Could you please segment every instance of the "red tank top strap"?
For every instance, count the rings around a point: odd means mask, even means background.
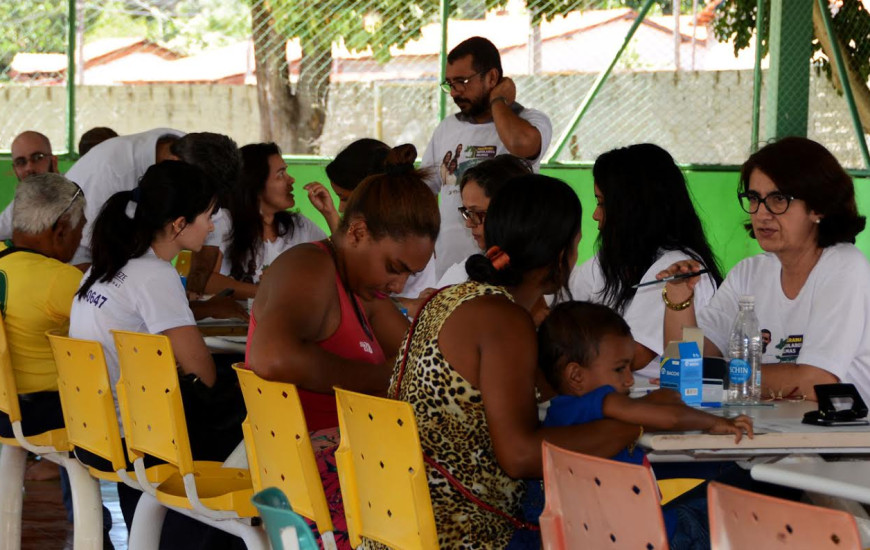
[[[340,315],[339,325],[333,334],[323,340],[316,342],[318,346],[328,352],[343,358],[380,365],[385,361],[383,350],[374,338],[369,338],[361,324],[365,323],[367,327],[371,328],[359,299],[346,291],[337,270],[334,283],[339,297]],[[338,423],[335,397],[333,393],[325,394],[297,388],[308,426],[309,431],[335,427]],[[250,346],[257,324],[253,310],[251,314],[246,349],[246,363],[250,353]],[[331,255],[329,248],[322,242],[315,242],[314,245]],[[361,316],[359,320],[351,299],[356,300]]]

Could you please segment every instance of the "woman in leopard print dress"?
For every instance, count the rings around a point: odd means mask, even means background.
[[[560,180],[531,174],[509,181],[490,202],[485,225],[486,255],[472,256],[466,264],[471,281],[441,291],[425,306],[412,333],[406,338],[407,360],[398,359],[388,395],[413,404],[422,444],[429,463],[428,476],[440,546],[445,549],[473,549],[517,547],[522,479],[542,476],[541,443],[544,438],[565,448],[608,457],[637,438],[638,428],[610,420],[567,428],[543,429],[538,424],[535,395],[537,347],[530,309],[543,295],[562,291],[576,258],[580,232],[581,206],[574,191]]]

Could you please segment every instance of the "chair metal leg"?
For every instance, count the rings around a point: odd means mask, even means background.
[[[137,504],[129,538],[129,550],[158,550],[162,529],[167,509],[158,502],[154,497],[147,493],[143,493]]]
[[[5,445],[0,445],[0,548],[8,550],[19,550],[21,543],[21,530],[24,476],[26,465],[27,451],[17,446]]]
[[[67,470],[70,480],[73,502],[74,528],[74,550],[103,550],[103,519],[99,481],[89,475],[87,471],[75,458],[63,460],[63,465]]]

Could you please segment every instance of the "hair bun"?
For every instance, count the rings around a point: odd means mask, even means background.
[[[388,152],[384,161],[385,168],[385,172],[390,174],[395,173],[392,169],[401,169],[399,173],[403,173],[412,170],[417,157],[417,151],[413,144],[402,144],[393,148]]]

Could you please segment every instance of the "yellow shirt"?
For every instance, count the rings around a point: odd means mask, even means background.
[[[30,393],[44,391],[57,391],[57,371],[45,331],[53,329],[68,330],[71,305],[83,274],[74,267],[32,251],[19,250],[0,257],[0,310],[3,316],[18,393]],[[0,252],[8,248],[7,244],[0,242]]]

